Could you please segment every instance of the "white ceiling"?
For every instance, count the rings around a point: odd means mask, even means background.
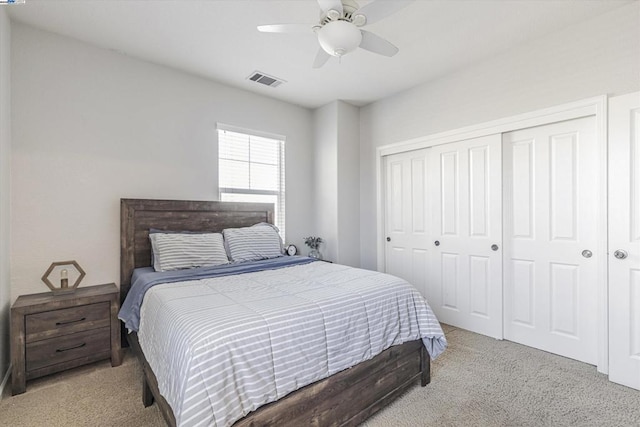
[[[173,67],[229,85],[311,108],[339,99],[358,105],[366,104],[433,79],[573,24],[606,12],[634,0],[491,0],[417,0],[395,14],[365,28],[391,41],[401,49],[392,59],[360,49],[343,57],[340,64],[334,57],[321,69],[311,68],[318,46],[314,34],[267,34],[256,31],[256,25],[275,23],[316,23],[320,8],[315,0],[208,0],[26,0],[26,4],[8,6],[11,19],[156,63]],[[246,80],[255,69],[288,82],[275,89]],[[372,0],[359,0],[361,7]]]

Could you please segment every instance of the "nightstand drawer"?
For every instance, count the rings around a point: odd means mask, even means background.
[[[91,356],[103,352],[108,356],[110,351],[110,327],[96,329],[67,335],[60,337],[33,342],[26,345],[26,371],[30,371],[80,358]]]
[[[108,302],[98,303],[63,309],[54,310],[25,316],[25,328],[26,336],[25,338],[27,343],[91,329],[106,327],[110,325],[110,307]]]

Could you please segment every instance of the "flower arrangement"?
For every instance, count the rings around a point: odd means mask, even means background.
[[[308,256],[317,259],[322,260],[322,255],[318,249],[320,245],[323,241],[322,238],[318,237],[311,236],[309,237],[304,238],[305,244],[311,248],[311,249]]]
[[[305,244],[314,250],[317,250],[320,245],[323,241],[321,237],[308,236],[310,237],[304,237]]]

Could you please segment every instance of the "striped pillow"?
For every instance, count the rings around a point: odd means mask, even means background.
[[[154,269],[157,271],[166,271],[220,265],[229,263],[224,246],[222,234],[218,233],[188,234],[176,233],[154,233],[149,235],[154,251]]]
[[[149,228],[149,236],[151,244],[151,263],[155,271],[160,271],[159,263],[155,259],[154,255],[157,251],[155,239],[152,234],[160,233],[167,234],[202,234],[213,233],[210,231],[181,231],[165,230],[153,228]]]
[[[279,234],[276,228],[270,224],[262,223],[251,227],[227,229],[223,230],[224,238],[229,254],[230,259],[234,262],[242,262],[273,258],[283,256],[282,242]]]

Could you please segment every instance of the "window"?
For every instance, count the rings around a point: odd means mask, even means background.
[[[225,126],[218,125],[219,163],[219,194],[222,201],[274,203],[275,222],[284,240],[285,228],[285,197],[284,138],[248,133]]]

